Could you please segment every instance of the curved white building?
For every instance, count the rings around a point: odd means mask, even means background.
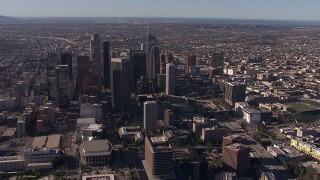
[[[80,160],[83,164],[91,166],[98,166],[105,165],[112,157],[112,153],[113,147],[111,143],[107,140],[94,140],[90,141],[83,141],[79,148],[80,154]]]

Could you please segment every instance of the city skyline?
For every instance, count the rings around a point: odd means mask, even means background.
[[[132,1],[126,0],[120,1],[110,0],[106,1],[100,0],[90,1],[84,0],[80,0],[75,3],[74,1],[63,1],[61,0],[51,1],[29,0],[27,4],[21,0],[9,1],[11,0],[2,0],[0,10],[0,15],[15,17],[166,17],[189,18],[215,18],[238,19],[253,19],[286,20],[309,20],[316,21],[320,20],[320,14],[317,9],[320,5],[320,1],[310,0],[306,1],[290,0],[277,1],[273,0],[265,2],[252,0],[234,1],[236,0],[220,1],[214,0],[212,1],[206,0],[196,1],[188,0],[184,1],[176,0],[170,1],[166,0],[161,2],[142,0]]]

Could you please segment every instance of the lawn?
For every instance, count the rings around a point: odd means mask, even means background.
[[[288,105],[297,112],[301,112],[306,111],[313,110],[316,109],[306,104],[300,103],[289,103]]]
[[[312,106],[314,106],[320,108],[320,102],[319,102],[315,100],[303,100],[303,102],[304,102],[311,105]]]

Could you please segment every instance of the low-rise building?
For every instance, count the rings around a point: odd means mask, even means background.
[[[82,180],[113,180],[115,179],[113,174],[104,174],[102,175],[90,175],[82,176]]]
[[[303,141],[303,139],[299,138],[292,138],[291,141],[290,145],[299,150],[305,153],[310,156],[319,160],[320,160],[320,148],[318,147],[310,141]]]
[[[255,109],[247,104],[248,103],[242,102],[239,102],[235,103],[235,112],[249,123],[253,123],[256,124],[260,122],[261,118],[261,112],[259,110]]]
[[[35,137],[31,145],[25,152],[25,159],[27,164],[32,163],[46,163],[51,162],[53,158],[61,156],[60,155],[60,147],[61,135],[57,134],[54,135],[46,136]]]
[[[140,130],[140,126],[131,126],[129,127],[123,127],[119,128],[118,133],[121,139],[132,140],[130,141],[136,140],[136,137],[140,135],[136,135],[140,133],[141,133]],[[139,138],[138,140],[140,140]]]
[[[113,147],[111,143],[107,140],[92,140],[90,141],[86,141],[82,142],[79,148],[80,154],[80,160],[83,164],[91,166],[100,166],[105,165],[111,160],[112,156]]]
[[[287,146],[283,144],[284,145],[280,145],[268,146],[267,148],[268,152],[269,152],[280,161],[284,164],[292,160],[305,158],[307,155],[293,148],[294,147]]]
[[[0,157],[0,171],[7,172],[12,172],[21,171],[25,169],[26,168],[26,164],[24,159],[20,156],[3,156],[5,157]]]
[[[202,134],[201,139],[206,143],[218,143],[222,142],[223,137],[228,135],[228,130],[227,128],[223,128],[213,127],[211,128],[203,128],[202,130]]]

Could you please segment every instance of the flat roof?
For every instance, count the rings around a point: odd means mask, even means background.
[[[164,136],[156,136],[154,137],[150,137],[151,142],[154,144],[166,143],[167,142]]]
[[[33,140],[31,147],[33,149],[37,147],[38,148],[49,148],[47,149],[59,148],[60,145],[61,135],[57,134],[53,134],[55,135],[43,136],[35,137]]]
[[[7,128],[3,134],[1,135],[4,136],[13,136],[15,134],[16,130],[16,128]]]
[[[77,124],[90,123],[96,123],[96,119],[94,118],[78,118],[77,120]]]
[[[40,148],[45,147],[46,142],[47,138],[47,136],[38,136],[40,137],[35,137],[33,140],[31,147],[32,148],[37,148],[35,147]]]
[[[80,146],[80,152],[82,156],[93,156],[106,155],[110,155],[113,149],[112,144],[107,140],[92,140],[90,141],[84,141]]]
[[[61,135],[57,134],[52,135],[48,136],[46,146],[46,148],[59,148],[61,137]]]
[[[114,174],[105,174],[101,175],[94,175],[82,176],[82,180],[114,180]]]

